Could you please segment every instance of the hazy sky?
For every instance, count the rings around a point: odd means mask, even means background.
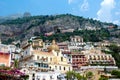
[[[0,0],[0,16],[7,16],[9,15],[18,13],[19,14],[23,14],[25,12],[29,12],[33,15],[40,15],[63,14],[68,13],[76,15],[81,16],[88,18],[88,17],[91,18],[97,19],[102,21],[111,22],[115,23],[120,25],[120,0]]]

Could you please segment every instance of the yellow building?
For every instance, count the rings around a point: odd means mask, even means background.
[[[56,43],[53,39],[52,46],[51,44],[48,48],[48,52],[44,52],[39,50],[33,50],[32,53],[34,57],[32,58],[35,60],[39,60],[37,61],[42,60],[44,61],[49,63],[48,64],[50,69],[50,70],[57,71],[61,72],[62,73],[72,70],[72,66],[73,65],[69,64],[68,65],[67,58],[64,57],[61,52],[58,46],[57,44],[56,46]]]
[[[32,41],[32,46],[35,47],[43,47],[43,40],[41,39],[35,39],[33,40]]]

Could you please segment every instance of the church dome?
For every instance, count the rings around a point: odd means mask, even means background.
[[[52,42],[52,43],[53,44],[48,47],[48,51],[53,51],[51,50],[59,51],[59,47],[56,43],[54,39]]]

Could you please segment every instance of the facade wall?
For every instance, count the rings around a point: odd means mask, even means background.
[[[73,36],[75,37],[70,37],[71,41],[74,42],[83,42],[83,38],[79,36]]]
[[[88,55],[89,64],[92,65],[115,65],[115,61],[113,57],[111,57],[113,56],[109,54],[105,54],[101,53],[102,54],[88,54],[87,57]]]
[[[9,47],[7,45],[1,44],[0,45],[0,50],[1,52],[8,53],[9,51]]]
[[[68,72],[66,71],[71,71],[72,69],[72,67],[68,65],[55,64],[50,64],[49,66],[51,70],[57,71],[63,73]]]
[[[73,69],[77,69],[84,65],[87,65],[88,63],[88,61],[86,57],[85,56],[85,55],[76,54],[75,56],[73,53],[72,58],[72,63]]]
[[[60,73],[55,72],[57,73],[53,72],[48,72],[44,73],[46,72],[42,72],[40,73],[36,73],[33,75],[32,73],[31,77],[32,75],[32,79],[30,79],[33,80],[33,79],[36,80],[58,80],[57,77]]]
[[[50,69],[53,70],[57,71],[66,72],[73,69],[72,68],[72,67],[69,63],[68,65],[67,58],[64,57],[61,53],[61,52],[56,51],[52,51],[52,53],[45,52],[43,53],[44,52],[38,53],[32,53],[34,54],[34,58],[32,59],[40,61],[38,60],[43,59],[45,60],[42,62],[47,62],[49,66]]]
[[[25,57],[32,55],[31,50],[32,52],[32,46],[31,45],[29,46],[25,49],[24,48],[22,54],[24,58]]]
[[[42,47],[43,45],[43,40],[41,39],[35,39],[37,40],[33,40],[32,46],[38,47]]]
[[[9,53],[0,53],[0,65],[4,65],[10,67],[11,57]]]

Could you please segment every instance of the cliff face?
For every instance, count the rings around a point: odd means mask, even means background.
[[[1,23],[0,24],[0,36],[3,41],[12,40],[23,39],[27,39],[33,36],[36,32],[40,34],[45,34],[43,33],[54,31],[56,29],[60,29],[64,30],[69,29],[79,29],[77,28],[85,29],[89,27],[96,28],[100,28],[106,26],[113,25],[115,24],[109,23],[110,24],[106,23],[102,23],[102,22],[91,19],[87,19],[82,17],[76,16],[69,14],[64,14],[62,15],[53,15],[47,16],[49,15],[41,16],[37,16],[25,17],[12,20],[8,20]]]

